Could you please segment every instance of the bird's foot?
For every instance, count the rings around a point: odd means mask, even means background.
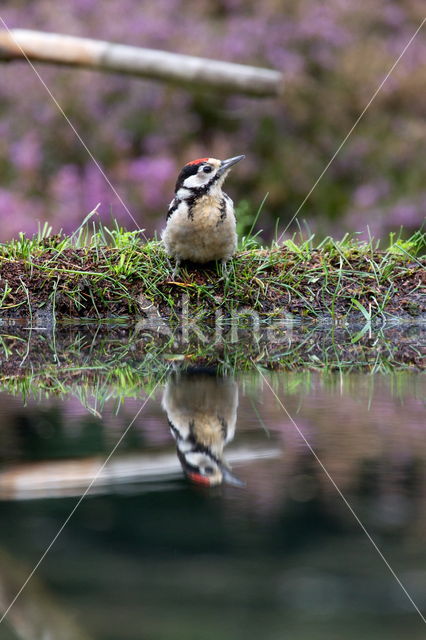
[[[176,261],[174,269],[172,273],[172,277],[173,279],[176,278],[177,275],[179,270],[180,262],[177,258]]]
[[[229,271],[228,264],[226,260],[222,260],[220,264],[221,264],[221,272],[222,278],[226,279],[229,275]]]

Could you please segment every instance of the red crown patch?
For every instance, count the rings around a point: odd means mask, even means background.
[[[193,165],[202,163],[208,161],[209,158],[205,157],[206,158],[202,158],[196,159],[187,163],[186,164],[185,166]]]

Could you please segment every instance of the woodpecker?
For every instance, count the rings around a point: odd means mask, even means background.
[[[212,486],[224,482],[240,487],[243,483],[233,476],[223,457],[224,446],[234,439],[238,402],[238,387],[234,380],[224,377],[218,377],[215,373],[195,370],[182,373],[172,373],[166,385],[162,400],[162,407],[166,411],[170,428],[176,443],[178,457],[185,474],[191,481],[201,485]]]
[[[166,226],[162,234],[162,240],[168,255],[176,260],[175,274],[181,260],[188,260],[195,263],[205,263],[210,261],[219,260],[223,263],[230,259],[235,252],[237,245],[236,223],[233,203],[230,197],[222,191],[222,185],[231,167],[246,156],[240,155],[223,161],[213,158],[200,158],[187,163],[180,172],[175,187],[175,195],[169,206]]]

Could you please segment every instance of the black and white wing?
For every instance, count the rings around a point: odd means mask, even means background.
[[[180,201],[176,196],[170,203],[168,208],[167,219],[171,216],[174,212],[178,208]]]

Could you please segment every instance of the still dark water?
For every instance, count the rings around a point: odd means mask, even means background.
[[[344,495],[422,613],[426,614],[426,475],[425,380],[420,374],[399,373],[389,375],[286,373],[220,378],[208,372],[185,374],[172,373],[157,387],[148,402],[144,393],[121,401],[78,398],[78,394],[36,399],[0,394],[0,608],[3,613],[121,436],[127,434],[0,626],[0,640],[218,639],[311,640],[426,638],[426,625],[338,493],[330,477]]]

